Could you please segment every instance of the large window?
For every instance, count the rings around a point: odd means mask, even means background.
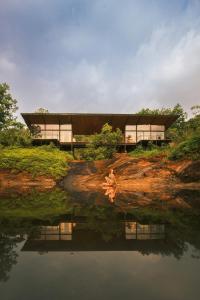
[[[165,139],[165,133],[164,135],[165,127],[166,126],[160,125],[153,125],[143,124],[145,125],[139,124],[141,125],[126,125],[125,130],[125,142],[128,143],[135,143],[142,140],[161,140]]]
[[[126,125],[125,132],[125,142],[128,143],[136,143],[137,139],[136,130],[136,125]]]
[[[36,124],[34,125],[37,129],[37,133],[35,137],[35,138],[39,139],[43,139],[58,140],[62,143],[69,142],[73,141],[72,140],[72,125],[70,124],[60,124],[62,125],[56,124]]]

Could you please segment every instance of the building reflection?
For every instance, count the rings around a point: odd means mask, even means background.
[[[112,224],[107,223],[104,227],[105,235],[107,238],[109,233],[111,238],[108,240],[104,240],[104,234],[100,229],[99,231],[86,222],[62,222],[57,225],[40,226],[37,231],[37,234],[29,235],[23,247],[22,251],[36,251],[40,252],[57,251],[97,251],[133,250],[137,250],[137,247],[144,246],[148,248],[148,244],[153,240],[158,240],[162,241],[165,237],[165,224],[143,224],[133,221],[126,221],[124,222],[117,222],[117,227]],[[113,227],[113,233],[112,230],[112,225]],[[100,222],[99,226],[101,226]]]
[[[38,240],[53,240],[57,241],[60,240],[64,240],[68,241],[72,240],[72,235],[73,229],[76,225],[75,223],[67,222],[63,222],[59,224],[52,226],[41,226],[40,231],[40,233],[33,239]]]
[[[137,222],[126,222],[125,224],[125,228],[126,240],[145,240],[160,239],[164,239],[165,237],[165,225],[163,224],[141,224]]]

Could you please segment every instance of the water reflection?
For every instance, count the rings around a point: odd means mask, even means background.
[[[112,203],[114,203],[115,197],[116,197],[117,187],[115,186],[103,186],[103,188],[105,191],[105,196],[108,196],[109,197],[109,201]]]
[[[99,232],[92,230],[91,226],[88,227],[88,223],[61,222],[57,225],[49,226],[41,226],[40,230],[36,236],[32,235],[28,236],[27,240],[23,247],[22,251],[62,251],[64,250],[69,251],[74,250],[79,251],[88,250],[86,251],[103,249],[106,250],[117,250],[121,249],[131,250],[130,243],[126,243],[126,240],[160,240],[165,238],[165,224],[141,224],[137,222],[120,222],[116,225],[118,225],[119,235],[116,234],[111,240],[107,241],[104,240],[103,235],[99,234]],[[107,223],[108,227],[111,224]]]
[[[186,252],[194,259],[198,259],[200,251],[200,231],[199,193],[186,192],[181,194],[175,194],[174,197],[163,195],[159,199],[156,195],[126,194],[116,194],[115,188],[111,191],[106,189],[106,193],[109,197],[112,204],[108,203],[107,196],[97,192],[83,193],[78,192],[71,194],[59,190],[41,194],[35,193],[19,198],[6,199],[0,203],[0,281],[7,281],[13,268],[17,263],[19,256],[26,252],[33,252],[43,254],[50,252],[70,252],[113,251],[126,251],[143,255],[151,255],[172,256],[180,261]],[[187,205],[178,207],[176,199],[183,199]]]
[[[140,240],[147,240],[164,239],[165,237],[165,225],[163,224],[142,224],[135,222],[127,222],[126,221],[125,226],[126,239],[131,240],[129,239]]]

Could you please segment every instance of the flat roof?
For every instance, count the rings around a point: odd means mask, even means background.
[[[167,130],[176,120],[180,116],[176,115],[153,115],[131,114],[116,114],[94,113],[21,113],[22,116],[29,129],[32,124],[72,124],[73,134],[81,135],[82,134],[87,135],[92,134],[96,132],[100,132],[101,128],[105,123],[109,123],[114,129],[119,128],[123,133],[125,129],[125,125],[149,125],[147,124],[156,125],[164,125]]]

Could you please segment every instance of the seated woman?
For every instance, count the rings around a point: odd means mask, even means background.
[[[111,169],[109,175],[105,177],[106,183],[103,183],[103,186],[115,186],[117,184],[113,169]]]

